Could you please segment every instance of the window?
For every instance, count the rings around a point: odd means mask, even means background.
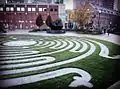
[[[99,9],[102,11],[103,11],[103,9]]]
[[[58,4],[63,4],[63,0],[55,0],[55,3]]]
[[[95,10],[98,10],[96,7]]]
[[[59,11],[56,9],[54,9],[54,11]]]
[[[47,9],[45,8],[43,8],[43,11],[47,11]]]
[[[31,8],[29,6],[28,11],[31,11]]]
[[[42,8],[39,8],[39,11],[42,11]]]
[[[32,8],[32,11],[36,11],[36,8]]]
[[[25,11],[25,8],[23,7],[21,7],[21,11]]]
[[[14,11],[14,8],[12,7],[11,6],[10,11]]]
[[[20,7],[17,7],[17,11],[20,11]]]
[[[3,11],[3,9],[4,8],[0,7],[0,11]]]
[[[114,12],[111,12],[112,15]]]
[[[103,11],[106,12],[106,10]]]
[[[6,7],[6,11],[10,11],[10,8],[8,7]]]
[[[52,7],[50,10],[51,11],[53,11]]]

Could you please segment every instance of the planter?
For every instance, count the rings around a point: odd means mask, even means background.
[[[47,30],[47,33],[57,34],[55,33],[60,34],[65,33],[65,30],[61,29],[62,30]]]

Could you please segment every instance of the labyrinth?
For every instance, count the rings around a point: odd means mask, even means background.
[[[18,35],[14,36],[10,35],[11,36],[1,36],[0,39],[0,86],[1,88],[14,89],[32,89],[30,88],[37,89],[79,89],[105,89],[110,86],[110,85],[116,81],[118,81],[120,77],[118,77],[119,74],[117,70],[118,69],[120,68],[119,64],[120,62],[119,60],[120,56],[120,46],[106,41],[85,37],[63,36],[60,37],[56,36],[40,36]]]

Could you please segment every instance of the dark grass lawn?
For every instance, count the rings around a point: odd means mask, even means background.
[[[91,74],[92,78],[90,82],[94,85],[94,87],[90,89],[106,89],[112,84],[119,80],[120,80],[120,71],[119,73],[120,67],[120,60],[118,59],[112,59],[104,58],[99,56],[100,48],[97,44],[95,44],[96,48],[96,49],[95,53],[90,56],[76,62],[70,63],[71,64],[66,64],[64,65],[51,68],[48,69],[35,71],[23,73],[23,74],[14,75],[4,76],[0,76],[2,78],[10,78],[31,75],[42,73],[54,70],[56,70],[64,68],[77,68],[82,69],[86,71]],[[89,89],[89,88],[82,86],[75,88],[71,88],[67,86],[73,81],[73,76],[78,75],[76,74],[69,74],[67,75],[61,76],[56,78],[42,81],[34,83],[23,85],[15,87],[7,88],[8,89]],[[69,59],[75,57],[82,54],[73,53],[68,51],[65,51],[63,52],[53,54],[49,55],[52,56],[56,58],[56,62]],[[102,43],[108,47],[110,52],[110,56],[116,55],[120,54],[120,46],[112,43],[101,40],[90,38],[86,38],[88,39],[92,39]],[[36,49],[41,51],[42,52],[51,51],[50,49],[46,49],[42,50],[43,49]]]

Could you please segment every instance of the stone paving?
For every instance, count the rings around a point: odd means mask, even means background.
[[[51,34],[44,32],[46,31],[36,32],[28,32],[32,29],[27,30],[23,30],[17,29],[18,30],[8,32],[7,34],[21,34],[25,35],[23,34],[35,35],[48,36],[73,36],[84,37],[82,36],[86,37],[90,37],[100,39],[114,43],[119,44],[120,44],[120,36],[119,35],[111,34],[108,36],[107,32],[106,34],[96,35],[92,35],[88,34],[90,35],[85,34],[81,34],[74,32],[67,32],[64,34]]]

